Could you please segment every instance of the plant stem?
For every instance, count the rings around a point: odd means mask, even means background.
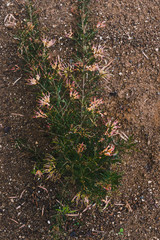
[[[82,14],[81,12],[82,16],[81,14],[82,26],[83,33],[82,38],[82,44],[83,56],[82,61],[83,59],[83,73],[82,71],[83,76],[82,83],[82,99],[81,114],[81,124],[82,122],[84,107],[85,91],[85,82],[86,78],[85,71],[85,50],[86,46],[85,41],[85,21],[84,23],[85,19],[85,11],[84,6],[84,2],[83,0]]]

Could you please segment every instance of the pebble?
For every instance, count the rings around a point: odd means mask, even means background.
[[[5,135],[6,134],[10,132],[11,128],[12,127],[5,127],[4,130]]]
[[[51,223],[48,219],[47,223],[50,224]]]

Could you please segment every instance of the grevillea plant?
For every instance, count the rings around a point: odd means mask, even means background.
[[[29,19],[24,24],[24,26],[19,36],[19,52],[24,64],[24,69],[28,74],[27,84],[39,87],[39,95],[37,99],[37,108],[33,118],[43,118],[51,137],[52,149],[49,155],[48,153],[43,161],[42,168],[37,170],[36,174],[40,176],[44,175],[49,179],[56,181],[60,179],[66,183],[66,188],[72,188],[79,194],[75,197],[82,195],[87,197],[84,199],[90,199],[95,201],[104,198],[109,190],[114,189],[118,185],[120,176],[117,172],[112,170],[112,165],[120,161],[119,153],[124,149],[124,140],[120,138],[119,129],[119,122],[110,120],[105,110],[102,92],[102,80],[107,78],[108,74],[107,70],[108,64],[106,64],[102,47],[93,45],[94,37],[98,29],[105,26],[104,22],[99,22],[94,30],[89,20],[89,0],[78,0],[73,11],[75,22],[73,27],[74,31],[65,35],[72,43],[74,47],[74,55],[72,63],[65,63],[59,56],[54,58],[50,58],[50,47],[55,46],[56,40],[46,38],[43,32],[39,31],[37,13],[30,2],[28,6]]]

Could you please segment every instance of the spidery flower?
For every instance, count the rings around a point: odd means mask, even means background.
[[[89,66],[86,67],[87,70],[92,72],[97,71],[99,71],[99,67],[96,63],[95,65]]]
[[[90,103],[90,107],[89,105],[88,111],[92,111],[96,109],[102,104],[103,104],[103,100],[101,99],[96,99],[94,96],[94,100]]]
[[[97,47],[93,46],[92,49],[93,49],[94,57],[97,58],[103,58],[104,56],[104,50],[102,46],[100,45]]]
[[[55,40],[50,40],[50,41],[45,38],[41,40],[43,41],[42,42],[45,48],[46,47],[48,48],[55,44],[56,40],[54,39]]]
[[[40,108],[39,111],[35,112],[35,116],[32,118],[47,118],[48,117]]]
[[[80,99],[80,95],[79,95],[78,91],[75,90],[75,84],[74,80],[71,84],[70,82],[71,81],[67,79],[66,82],[66,86],[69,87],[70,93],[69,93],[71,98],[76,99]]]
[[[98,28],[104,28],[106,26],[105,21],[101,22],[98,22],[96,26]]]
[[[43,97],[38,100],[38,102],[40,106],[41,107],[48,106],[49,108],[50,104],[50,93],[46,94],[43,93]]]
[[[78,144],[77,148],[77,152],[78,154],[83,152],[86,148],[86,145],[83,143],[79,143],[81,144]]]
[[[56,168],[55,162],[56,164],[56,159],[51,155],[47,155],[46,159],[44,159],[48,162],[44,165],[44,173],[47,174],[47,179],[51,179],[51,180],[55,181],[59,179],[60,179],[61,176],[60,175]]]
[[[105,133],[105,135],[107,135],[109,137],[114,136],[119,134],[119,130],[120,126],[118,121],[114,121],[112,124],[111,121],[109,121],[104,125],[106,125],[108,129],[107,130]]]
[[[102,154],[106,156],[113,156],[114,155],[113,151],[114,153],[115,147],[112,143],[111,145],[109,145],[99,154],[103,155]]]
[[[68,38],[72,39],[73,35],[73,32],[71,28],[70,29],[69,33],[65,32],[65,36]]]
[[[33,78],[27,79],[27,84],[30,85],[34,85],[38,84],[40,79],[40,75],[38,74],[37,73],[36,78]]]
[[[102,187],[107,191],[111,191],[112,187],[111,184],[108,184]]]
[[[40,178],[43,176],[43,172],[42,174],[41,170],[37,170],[35,174],[37,176]]]
[[[32,31],[34,27],[35,26],[31,23],[33,22],[27,22],[27,26],[30,31]]]

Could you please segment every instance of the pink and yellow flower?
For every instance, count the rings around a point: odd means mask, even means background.
[[[43,176],[43,172],[42,174],[41,170],[37,170],[35,174],[37,176],[40,178]]]
[[[73,33],[72,29],[71,28],[68,34],[66,31],[65,35],[66,37],[72,39]]]
[[[50,40],[50,41],[45,38],[41,40],[43,41],[42,42],[45,48],[46,47],[48,48],[55,44],[56,40],[54,39],[55,40]]]
[[[99,71],[99,67],[96,63],[95,65],[89,66],[86,67],[86,69],[92,72],[97,71]]]
[[[48,116],[40,109],[38,109],[40,110],[35,112],[35,116],[32,118],[47,118]]]
[[[119,130],[118,130],[120,127],[119,123],[116,119],[116,122],[115,120],[112,124],[111,121],[109,121],[105,124],[107,127],[108,128],[106,132],[105,131],[105,135],[107,135],[109,137],[114,136],[119,134]]]
[[[33,22],[27,22],[27,26],[30,31],[32,31],[34,27],[35,26],[31,23]]]
[[[78,154],[83,152],[86,148],[86,146],[83,142],[79,144],[78,144],[77,148],[77,152]]]
[[[104,28],[106,26],[105,21],[101,22],[98,22],[96,26],[98,28]]]
[[[71,81],[67,79],[66,82],[66,86],[69,87],[70,93],[69,93],[71,98],[76,99],[80,99],[80,95],[79,95],[78,91],[75,90],[75,84],[74,80],[71,84],[70,82]]]
[[[112,156],[115,154],[113,153],[115,149],[115,146],[112,144],[108,145],[100,154],[102,155],[102,154],[106,156]]]
[[[88,106],[88,111],[93,111],[98,108],[102,103],[103,105],[103,100],[101,99],[96,99],[94,96],[94,100],[91,102],[89,108]]]
[[[48,106],[49,108],[50,104],[50,93],[46,94],[43,93],[42,95],[44,96],[38,100],[38,102],[40,106],[41,107]]]
[[[72,93],[70,90],[70,97],[72,97],[74,99],[80,99],[80,95],[79,94],[75,89]]]
[[[103,47],[99,45],[98,47],[93,46],[92,48],[94,53],[94,57],[97,58],[103,58],[104,56],[104,51]]]
[[[51,65],[52,69],[56,69],[58,65],[57,59],[54,63],[51,63]]]
[[[27,80],[28,83],[26,84],[30,85],[34,85],[38,84],[40,79],[40,75],[38,74],[37,73],[36,78],[32,78],[28,79]]]
[[[108,191],[111,191],[112,187],[112,185],[110,184],[106,184],[108,185],[103,186],[104,189]]]

